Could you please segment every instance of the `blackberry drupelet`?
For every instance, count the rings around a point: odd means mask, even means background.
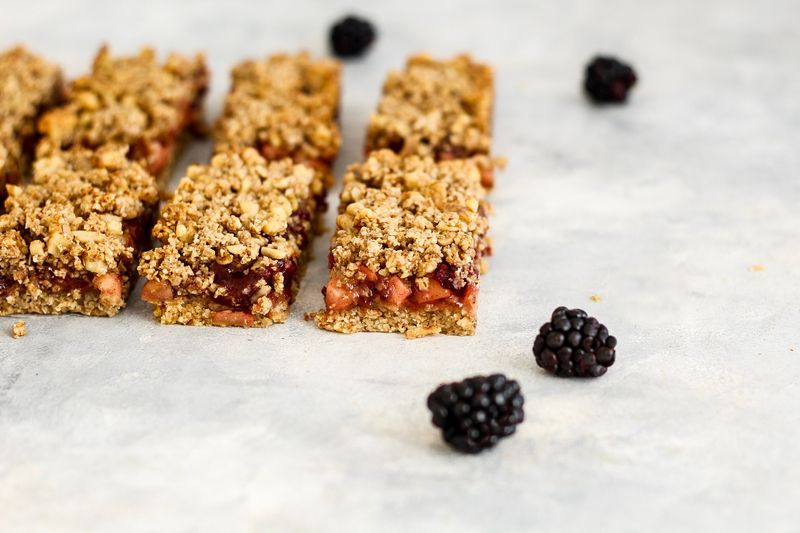
[[[605,56],[597,56],[586,67],[584,87],[590,98],[597,103],[620,103],[625,102],[629,90],[637,81],[636,73],[630,66],[613,57]]]
[[[606,373],[608,367],[614,364],[617,341],[615,337],[609,335],[607,328],[594,317],[589,317],[585,311],[578,309],[569,310],[565,307],[559,307],[552,312],[551,321],[542,325],[533,345],[533,351],[538,365],[551,373],[565,377],[598,377]]]
[[[376,33],[372,24],[367,20],[354,16],[350,15],[337,22],[330,30],[330,44],[335,54],[340,57],[353,57],[362,55],[369,47],[376,37]]]
[[[520,392],[520,387],[517,381],[507,379],[502,373],[488,376],[475,376],[459,382],[441,385],[428,396],[427,404],[432,413],[432,423],[441,429],[444,440],[456,450],[466,453],[477,453],[493,446],[501,439],[514,433],[517,425],[523,421],[524,417],[523,405],[524,399]]]

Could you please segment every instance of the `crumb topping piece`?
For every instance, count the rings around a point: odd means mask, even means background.
[[[329,163],[335,159],[341,140],[335,121],[338,111],[341,68],[338,62],[331,60],[312,60],[307,53],[273,55],[263,60],[242,62],[232,70],[232,89],[226,97],[222,116],[215,126],[215,151],[222,152],[243,147],[257,147],[267,159],[278,159],[289,156],[297,160],[311,160]]]
[[[482,205],[485,193],[480,184],[480,170],[473,160],[459,160],[436,162],[429,158],[400,156],[388,150],[372,152],[364,163],[351,165],[345,176],[340,208],[331,248],[333,263],[331,277],[350,278],[360,275],[362,265],[381,276],[397,275],[401,278],[417,278],[421,284],[442,263],[448,264],[457,280],[475,283],[479,275],[478,264],[483,247],[488,224]]]
[[[450,60],[438,61],[424,54],[410,57],[403,71],[390,73],[384,84],[382,98],[375,113],[371,115],[367,135],[367,151],[388,148],[403,155],[421,155],[444,159],[459,158],[489,153],[493,91],[493,73],[489,66],[475,62],[469,55],[460,55]]]
[[[163,207],[160,219],[153,230],[153,236],[161,242],[161,247],[144,253],[139,268],[140,274],[149,279],[167,283],[176,289],[176,294],[200,294],[213,295],[223,293],[227,289],[215,282],[215,270],[222,266],[251,271],[280,270],[285,262],[297,259],[311,227],[311,216],[315,208],[311,186],[317,180],[311,167],[289,161],[267,162],[255,149],[249,148],[238,152],[216,154],[209,165],[192,165],[180,183],[171,201]]]
[[[20,338],[27,335],[26,324],[24,321],[18,321],[13,324],[12,329],[12,334],[13,338]]]
[[[39,122],[39,128],[44,137],[38,149],[43,152],[77,145],[93,148],[108,143],[128,144],[132,147],[131,155],[138,159],[154,155],[157,145],[169,144],[173,136],[184,128],[196,99],[204,92],[208,77],[204,57],[198,54],[194,59],[171,53],[162,64],[158,62],[153,48],[144,48],[137,56],[123,57],[112,57],[107,47],[103,47],[95,59],[91,73],[73,81],[68,89],[68,101],[65,105],[46,114]]]

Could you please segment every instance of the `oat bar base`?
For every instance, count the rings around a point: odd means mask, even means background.
[[[420,310],[412,311],[404,309],[366,308],[357,307],[346,311],[324,312],[313,313],[309,315],[320,328],[341,333],[376,332],[388,333],[393,332],[405,333],[407,337],[413,338],[440,333],[444,334],[466,336],[475,334],[476,318],[463,310]]]
[[[170,301],[153,306],[153,313],[155,317],[161,324],[170,325],[264,327],[277,323],[283,323],[288,316],[288,306],[274,307],[268,315],[251,315],[246,317],[238,311],[222,309],[216,309],[214,303],[202,297],[192,296],[179,296]]]

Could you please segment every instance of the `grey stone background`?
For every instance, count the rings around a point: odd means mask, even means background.
[[[393,335],[338,335],[320,331],[301,317],[320,306],[328,234],[315,241],[315,256],[289,322],[263,331],[158,326],[137,296],[119,318],[27,317],[29,336],[11,340],[12,317],[0,321],[0,531],[553,531],[798,531],[800,527],[800,332],[800,31],[800,3],[790,0],[435,1],[373,1],[209,2],[5,1],[0,2],[0,48],[20,41],[62,65],[70,77],[86,72],[101,41],[123,54],[150,42],[161,50],[206,51],[214,74],[207,115],[215,118],[234,62],[275,51],[305,48],[324,55],[327,26],[352,7],[375,21],[382,35],[369,57],[345,66],[342,124],[345,142],[337,172],[360,157],[363,132],[385,74],[415,50],[444,56],[467,50],[497,67],[496,150],[511,161],[492,194],[495,253],[481,287],[479,332],[472,338],[435,337],[410,342]],[[439,383],[496,370],[519,379],[525,392],[527,418],[515,436],[481,457],[451,454],[429,422],[424,398]],[[534,334],[554,306],[580,306],[601,319],[619,339],[618,362],[602,380],[574,381],[551,378],[535,367],[530,351]],[[626,107],[597,109],[584,102],[577,88],[589,56],[602,51],[618,54],[634,63],[642,80]],[[183,164],[208,158],[209,143],[198,142],[185,156]]]

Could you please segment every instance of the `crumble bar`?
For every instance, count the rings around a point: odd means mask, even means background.
[[[59,68],[32,54],[22,47],[15,47],[0,54],[0,203],[6,197],[6,183],[12,184],[19,183],[28,168],[36,138],[36,120],[48,108],[57,103],[62,95],[63,88],[61,72]]]
[[[326,309],[311,315],[321,328],[346,333],[365,331],[402,332],[411,337],[437,333],[468,335],[474,334],[481,258],[489,250],[486,235],[488,227],[479,165],[472,159],[435,162],[432,158],[415,156],[402,157],[388,150],[371,152],[365,163],[351,165],[345,175],[340,208],[329,256],[330,278],[324,290]]]
[[[493,72],[489,66],[476,62],[468,55],[461,55],[449,60],[436,60],[426,55],[416,55],[408,59],[404,70],[390,73],[383,86],[383,94],[376,111],[371,115],[366,137],[365,152],[386,148],[404,156],[411,155],[430,156],[437,160],[459,159],[485,155],[479,162],[484,186],[491,187],[493,180],[493,164],[489,159],[491,140],[491,120],[493,101]]]
[[[9,186],[9,196],[5,203],[6,213],[0,216],[0,315],[24,313],[58,314],[72,312],[96,316],[113,316],[123,308],[134,281],[136,262],[140,251],[145,245],[159,194],[154,178],[139,165],[126,157],[128,146],[106,146],[94,150],[75,148],[67,152],[56,151],[35,161],[32,184],[25,186]]]
[[[223,112],[215,127],[215,152],[223,152],[248,147],[256,148],[269,161],[290,157],[296,163],[304,163],[322,169],[326,188],[332,183],[331,167],[336,158],[341,142],[341,136],[336,124],[340,93],[341,65],[333,60],[312,60],[307,53],[292,54],[275,54],[263,60],[242,62],[232,70],[232,87],[225,100]]]
[[[320,183],[317,169],[285,159],[269,162],[252,147],[240,150],[216,154],[209,165],[192,165],[181,181],[172,200],[163,207],[160,219],[154,227],[153,234],[163,245],[144,254],[139,266],[139,273],[148,279],[141,297],[154,305],[154,315],[164,324],[235,326],[265,326],[286,320],[289,307],[296,293],[300,271],[303,266],[319,192],[313,188]]]
[[[111,143],[130,145],[129,157],[159,179],[166,179],[183,132],[191,127],[197,127],[201,119],[202,100],[208,86],[208,72],[203,55],[197,54],[194,59],[171,53],[162,65],[158,63],[153,49],[145,48],[136,56],[124,57],[112,57],[107,48],[103,47],[95,58],[91,73],[75,80],[68,87],[67,102],[63,106],[48,113],[39,121],[39,129],[43,137],[37,149],[37,154],[46,155],[52,151],[77,146],[94,148]]]

